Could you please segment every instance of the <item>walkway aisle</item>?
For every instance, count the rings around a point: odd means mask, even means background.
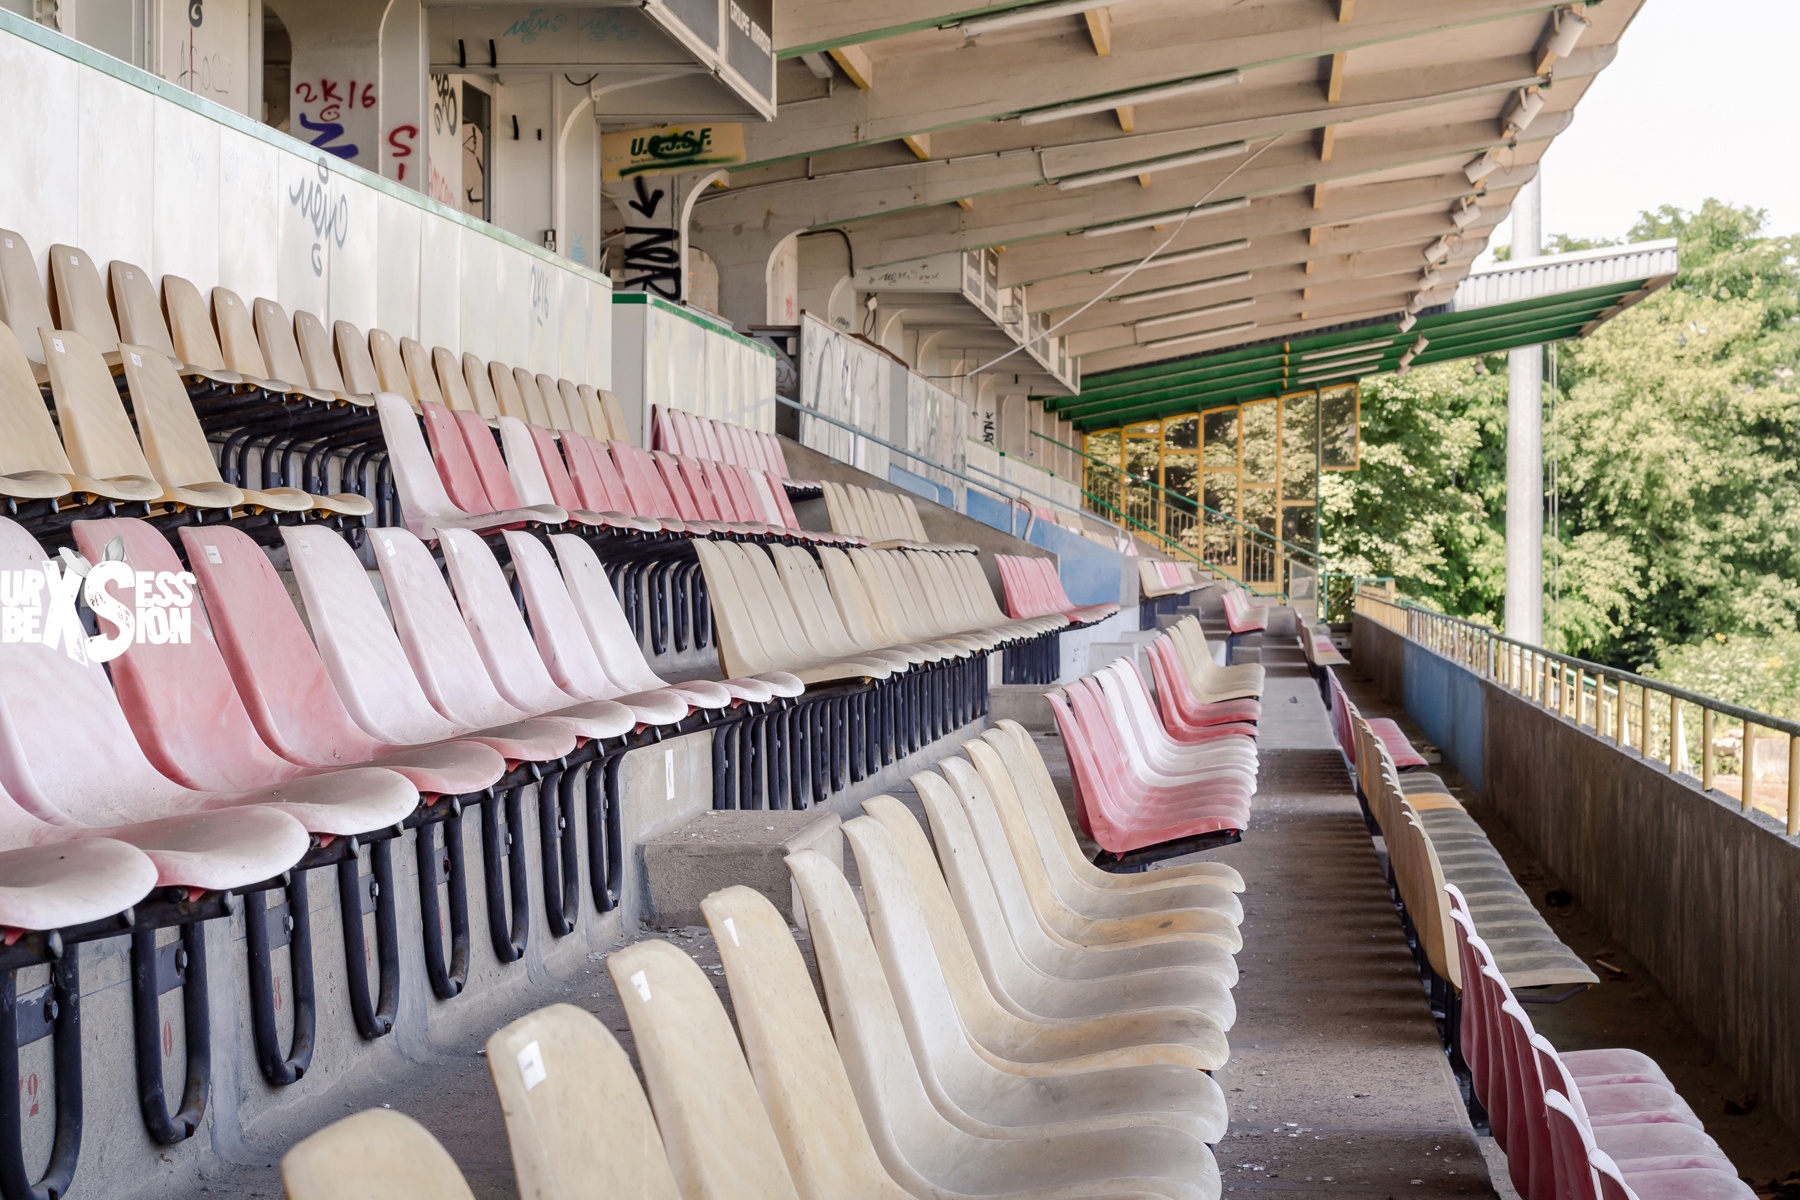
[[[1414,1200],[1452,1196],[1492,1196],[1493,1190],[1458,1093],[1318,693],[1297,649],[1272,638],[1262,657],[1269,671],[1262,726],[1260,791],[1244,842],[1212,855],[1240,869],[1247,883],[1232,1063],[1217,1076],[1232,1106],[1231,1133],[1217,1151],[1227,1194],[1259,1191]]]

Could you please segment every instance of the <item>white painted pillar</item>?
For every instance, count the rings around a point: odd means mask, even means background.
[[[1504,631],[1508,637],[1533,644],[1542,644],[1544,498],[1543,493],[1542,428],[1543,346],[1531,346],[1510,351],[1507,444],[1506,569]],[[1516,261],[1541,254],[1541,173],[1521,190],[1512,209],[1512,259]]]

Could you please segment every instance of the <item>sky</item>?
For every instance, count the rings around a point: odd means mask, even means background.
[[[1619,58],[1595,80],[1578,107],[1573,125],[1557,139],[1542,163],[1544,232],[1593,237],[1623,237],[1640,211],[1666,203],[1693,210],[1709,197],[1767,209],[1771,234],[1800,234],[1800,73],[1791,58],[1800,41],[1800,0],[1647,0],[1621,41]],[[1490,247],[1510,243],[1510,222],[1497,230]]]

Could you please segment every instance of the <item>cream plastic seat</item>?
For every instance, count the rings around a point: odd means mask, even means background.
[[[567,413],[562,393],[556,379],[545,373],[539,372],[533,376],[550,422],[548,428],[560,432],[574,428]]]
[[[1224,1094],[1208,1074],[1185,1066],[1150,1060],[1064,1063],[1050,1057],[1021,1061],[980,1042],[965,1024],[926,927],[926,914],[913,890],[891,833],[872,817],[862,816],[844,824],[858,866],[870,929],[922,1075],[936,1102],[1009,1126],[1053,1123],[1061,1127],[1165,1126],[1186,1131],[1209,1145],[1223,1139],[1229,1120]],[[1020,1041],[1034,1032],[1016,1020],[1011,1023]]]
[[[519,387],[518,380],[512,368],[496,359],[486,365],[491,389],[496,397],[497,415],[511,416],[530,423],[531,416]]]
[[[1261,695],[1266,674],[1261,664],[1243,664],[1235,666],[1220,666],[1214,657],[1198,619],[1190,616],[1169,627],[1170,638],[1181,659],[1196,699],[1204,703],[1216,703],[1234,699]]]
[[[1046,930],[1076,945],[1142,945],[1159,941],[1200,939],[1210,941],[1233,954],[1242,949],[1242,938],[1233,915],[1208,908],[1184,908],[1134,916],[1092,917],[1071,910],[1044,884],[1041,870],[1029,876],[1023,873],[994,796],[983,777],[968,761],[951,757],[939,766],[963,806],[983,858],[1003,894],[1015,890],[1024,898],[1034,919]]]
[[[626,439],[628,433],[624,429],[614,430],[599,394],[593,386],[585,383],[576,384],[576,390],[588,420],[591,436],[599,440]]]
[[[282,512],[318,512],[354,516],[368,516],[374,507],[365,497],[349,494],[318,497],[296,488],[240,489],[224,483],[189,397],[174,369],[162,355],[150,348],[120,343],[125,374],[144,454],[154,476],[167,487],[163,501],[173,503],[190,493],[230,500],[230,507],[242,506]]]
[[[827,656],[839,659],[857,657],[885,663],[896,673],[903,673],[924,658],[906,650],[860,644],[850,636],[842,622],[838,609],[809,555],[798,547],[770,546],[768,550],[781,583],[814,648]],[[819,588],[824,588],[824,597],[819,596]]]
[[[478,411],[460,361],[453,352],[443,347],[436,347],[431,352],[431,368],[445,405],[453,411]]]
[[[220,348],[228,368],[238,373],[248,382],[272,394],[329,403],[334,398],[299,381],[276,378],[257,336],[252,308],[233,292],[223,287],[215,287],[212,292],[212,311]]]
[[[910,642],[901,639],[892,626],[884,605],[880,607],[865,587],[861,577],[843,550],[835,547],[819,547],[819,560],[832,596],[847,631],[867,644],[903,647],[929,655],[926,661],[939,661],[966,655],[973,650],[969,645],[945,640]]]
[[[404,337],[398,342],[403,366],[413,395],[421,405],[427,403],[446,404],[445,398],[439,385],[429,351],[416,338]]]
[[[1206,1144],[1186,1132],[1159,1126],[1052,1132],[1055,1127],[1008,1129],[973,1120],[967,1113],[945,1113],[926,1091],[871,937],[846,879],[836,865],[815,850],[802,850],[786,859],[802,900],[839,1053],[870,1130],[891,1135],[890,1150],[877,1145],[892,1173],[907,1168],[965,1194],[1004,1194],[1030,1188],[1032,1195],[1129,1195],[1216,1200],[1221,1192],[1217,1166]]]
[[[11,330],[0,323],[0,496],[15,500],[56,499],[67,495],[75,488],[74,471],[57,436],[53,419],[44,405],[31,362]]]
[[[345,390],[352,394],[376,397],[384,389],[370,353],[368,340],[357,326],[347,321],[339,320],[333,323],[332,337],[341,374],[345,384]]]
[[[280,1172],[286,1200],[475,1200],[457,1165],[437,1139],[415,1121],[401,1113],[377,1107],[336,1122],[298,1143],[282,1157]]]
[[[544,394],[537,381],[537,376],[524,367],[514,367],[512,371],[515,389],[527,415],[524,419],[527,423],[547,430],[555,428]]]
[[[110,369],[117,370],[120,362],[118,328],[96,265],[84,251],[69,245],[51,245],[48,259],[58,328],[82,334],[101,354]]]
[[[639,1200],[681,1200],[664,1148],[635,1069],[616,1039],[592,1014],[568,1004],[554,1004],[530,1014],[498,1030],[486,1041],[486,1059],[505,1121],[519,1196],[548,1200],[592,1196]]]
[[[959,1018],[977,1044],[1018,1063],[1051,1062],[1073,1069],[1160,1061],[1197,1070],[1214,1070],[1229,1059],[1226,1037],[1213,1020],[1187,1009],[1141,1010],[1092,1018],[1044,1018],[1020,1009],[992,988],[983,972],[983,957],[972,942],[917,817],[893,796],[878,796],[864,802],[864,811],[886,828],[925,920],[925,925],[953,994]],[[1209,978],[1194,981],[1204,990],[1216,981]]]
[[[706,578],[722,670],[733,676],[753,675],[771,671],[788,671],[806,685],[836,681],[886,677],[887,667],[872,663],[821,663],[809,654],[795,652],[784,638],[758,580],[740,569],[738,556],[729,552],[731,545],[697,538],[692,542]],[[762,635],[769,634],[767,646]]]
[[[568,428],[587,437],[595,437],[595,431],[584,399],[575,383],[567,379],[557,379],[556,386],[570,423]]]
[[[1032,912],[1015,864],[996,874],[988,868],[967,816],[949,783],[936,773],[924,772],[911,779],[927,813],[942,870],[989,982],[998,997],[1021,1015],[1051,1017],[1081,1016],[1171,1006],[1196,1009],[1223,1030],[1233,1012],[1226,991],[1238,981],[1237,967],[1230,951],[1208,938],[1097,947],[1078,944],[1047,930]]]
[[[224,487],[194,490],[169,488],[155,479],[133,432],[109,370],[97,350],[78,333],[41,330],[40,334],[57,408],[62,439],[72,471],[68,479],[74,489],[114,499],[158,501],[199,507],[229,509],[241,501],[242,492]]]
[[[322,386],[313,382],[309,368],[295,335],[295,323],[280,304],[265,298],[258,298],[252,306],[253,325],[272,378],[285,381],[294,389],[294,393],[325,402],[337,401],[367,408],[372,402],[371,398],[349,396],[341,386],[341,376],[337,381],[340,387]]]
[[[707,976],[687,954],[666,942],[651,939],[610,954],[605,965],[622,1000],[671,1168],[684,1200],[799,1200],[793,1181],[722,1004]]]
[[[303,377],[313,388],[330,394],[343,401],[365,407],[373,405],[373,395],[369,393],[354,393],[347,385],[333,348],[332,336],[318,316],[304,310],[294,312],[293,335],[303,369]]]
[[[381,391],[391,392],[401,396],[417,411],[419,407],[419,398],[414,391],[397,341],[391,334],[381,328],[370,328],[367,339],[367,348]]]
[[[1220,886],[1241,894],[1246,885],[1240,873],[1228,865],[1214,862],[1196,862],[1166,865],[1145,873],[1123,874],[1104,871],[1093,865],[1082,852],[1044,760],[1027,729],[1012,719],[1002,719],[982,735],[995,747],[1009,767],[1043,861],[1053,874],[1097,890],[1155,895],[1166,892],[1180,893],[1191,883]]]
[[[38,382],[47,380],[41,349],[36,343],[36,330],[55,328],[43,282],[38,273],[34,254],[24,236],[10,230],[0,229],[0,322],[13,329],[19,336]]]
[[[109,267],[113,305],[118,321],[118,340],[123,343],[148,347],[166,356],[184,379],[194,379],[205,385],[236,387],[242,384],[242,378],[230,370],[210,370],[182,362],[176,351],[151,277],[138,266],[115,259]]]
[[[475,354],[465,352],[459,360],[465,387],[471,401],[472,408],[490,424],[495,423],[500,413],[499,403],[495,392],[494,383],[486,365]]]

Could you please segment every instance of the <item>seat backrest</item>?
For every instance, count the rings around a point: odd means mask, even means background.
[[[41,332],[63,443],[75,473],[98,479],[129,477],[154,478],[127,416],[111,374],[99,351],[78,332]]]
[[[222,287],[215,287],[212,292],[213,318],[226,368],[254,379],[270,380],[271,372],[255,333],[251,310],[233,291]]]
[[[614,1036],[591,1014],[568,1003],[544,1007],[498,1030],[486,1042],[486,1059],[506,1124],[519,1195],[546,1199],[587,1195],[629,1197],[633,1200],[680,1200],[659,1133],[632,1063]]]
[[[286,1200],[473,1200],[473,1196],[453,1158],[431,1134],[411,1118],[387,1108],[375,1108],[341,1120],[300,1141],[282,1157],[280,1171]]]
[[[583,397],[574,383],[567,379],[557,379],[556,386],[569,421],[568,428],[592,437],[594,431]]]
[[[0,228],[0,322],[23,334],[19,337],[31,362],[43,363],[41,348],[37,345],[36,330],[55,328],[43,282],[39,274],[32,250],[23,235]]]
[[[376,396],[376,407],[395,487],[408,528],[417,533],[430,533],[439,520],[453,520],[468,514],[451,500],[416,415],[403,397],[379,392]]]
[[[498,415],[512,416],[517,419],[529,422],[533,417],[520,390],[517,377],[512,368],[498,361],[488,363],[487,369],[491,385],[496,397]]]
[[[1569,1096],[1559,1090],[1545,1093],[1544,1106],[1555,1176],[1563,1195],[1570,1200],[1601,1200],[1601,1184],[1594,1171],[1594,1157],[1602,1154],[1584,1120],[1577,1112]],[[1628,1187],[1622,1175],[1615,1181],[1621,1189]],[[1618,1172],[1614,1163],[1611,1175]]]
[[[292,761],[317,766],[356,765],[382,755],[386,749],[352,720],[280,577],[260,547],[241,531],[227,526],[212,525],[180,529],[187,560],[198,580],[217,642],[248,712],[266,743]]]
[[[609,390],[599,389],[598,394],[607,417],[610,438],[620,440],[629,440],[629,427],[626,422],[623,408],[617,396]]]
[[[495,392],[493,379],[486,365],[475,354],[465,352],[461,359],[461,368],[467,393],[470,397],[474,410],[491,422],[500,414],[499,402]]]
[[[274,301],[259,297],[253,304],[254,327],[267,364],[269,378],[300,387],[309,386],[307,369],[298,347],[293,325],[284,308]]]
[[[804,549],[777,544],[768,547],[779,577],[802,624],[808,632],[808,641],[821,654],[831,657],[851,657],[871,646],[857,642],[849,634],[822,574],[811,556]]]
[[[416,678],[438,712],[465,728],[484,728],[511,723],[527,715],[504,700],[493,684],[442,571],[426,545],[405,529],[379,528],[370,532],[390,611]]]
[[[557,379],[545,373],[539,373],[534,377],[550,421],[550,427],[559,431],[573,428]]]
[[[735,569],[736,560],[725,555],[722,543],[696,538],[692,543],[702,569],[711,605],[721,667],[726,676],[746,676],[787,666],[765,650],[756,635],[756,618],[746,600]]]
[[[580,383],[576,388],[579,399],[588,422],[588,432],[590,436],[603,439],[625,435],[622,430],[615,435],[597,391],[590,384]]]
[[[353,394],[374,396],[385,389],[370,352],[368,342],[358,327],[344,319],[333,324],[333,339],[346,391]]]
[[[336,393],[351,394],[353,390],[348,387],[334,352],[331,335],[317,315],[301,309],[294,314],[295,338],[305,370],[305,382],[314,388]]]
[[[676,509],[676,514],[682,521],[698,521],[706,519],[702,514],[674,456],[664,451],[651,451],[651,460]]]
[[[649,667],[642,649],[623,612],[611,583],[591,544],[577,535],[564,533],[551,535],[550,541],[563,577],[597,656],[608,677],[626,691],[642,691],[664,686],[664,681]]]
[[[466,513],[483,514],[495,511],[496,506],[490,501],[456,415],[440,404],[428,403],[422,406],[422,418],[438,474],[451,500]]]
[[[459,528],[442,530],[439,541],[448,551],[446,564],[464,621],[498,691],[509,703],[533,714],[567,707],[579,699],[557,687],[540,656],[497,559],[479,535]]]
[[[461,730],[433,708],[413,673],[400,640],[355,551],[335,531],[318,524],[282,527],[282,537],[316,647],[346,709],[361,728],[376,738],[395,744],[425,743],[454,737]]]
[[[461,362],[453,352],[443,347],[435,347],[431,353],[431,365],[435,380],[448,408],[458,411],[479,411],[467,384]]]
[[[200,484],[222,484],[222,478],[186,389],[168,358],[150,347],[120,343],[120,352],[143,453],[153,477],[166,485],[184,487]]]
[[[513,376],[519,397],[527,415],[527,423],[547,428],[555,428],[543,393],[538,384],[536,375],[522,367],[514,367]]]
[[[502,511],[518,508],[521,502],[493,431],[477,413],[450,413],[460,431],[490,507],[482,511]]]
[[[558,687],[579,699],[606,699],[626,691],[607,677],[560,571],[548,548],[535,535],[509,530],[503,535],[513,560],[514,576],[528,613],[530,630],[544,663]]]
[[[809,972],[781,914],[765,896],[749,887],[733,886],[706,896],[701,906],[723,962],[744,1053],[799,1194],[808,1200],[853,1196],[870,1200],[903,1200],[911,1194],[898,1186],[882,1165],[814,989]]]
[[[416,403],[418,398],[412,387],[397,341],[390,333],[379,328],[371,328],[368,337],[368,351],[382,390],[394,392],[406,398],[409,402]]]
[[[175,358],[175,350],[150,276],[138,266],[114,259],[109,268],[113,307],[117,317],[119,340],[130,344],[147,346],[168,357]]]
[[[53,291],[54,309],[59,328],[79,332],[103,354],[116,353],[118,346],[118,331],[98,269],[86,253],[73,246],[57,244],[50,247],[49,262]]]
[[[580,501],[575,507],[598,513],[616,513],[621,511],[621,502],[613,494],[606,474],[601,471],[596,454],[605,454],[604,448],[597,452],[595,444],[591,439],[572,433],[562,438],[562,449],[564,460]]]
[[[530,438],[537,461],[549,490],[550,502],[568,510],[580,510],[583,506],[555,434],[551,431],[536,427],[529,427]],[[572,441],[578,436],[571,431],[565,431],[564,437]]]
[[[684,1200],[799,1200],[786,1162],[721,1002],[707,976],[689,955],[664,941],[650,939],[614,952],[605,964],[621,997],[671,1166]]]
[[[437,380],[430,354],[420,342],[410,337],[404,337],[398,342],[403,367],[413,395],[421,404],[427,402],[444,403],[444,397]]]
[[[216,644],[202,604],[190,605],[191,636],[188,643],[142,641],[108,665],[117,700],[146,756],[161,774],[189,788],[227,790],[261,787],[295,772],[296,768],[276,756],[256,732]],[[77,550],[93,562],[100,562],[113,539],[122,540],[125,562],[136,571],[177,574],[186,570],[165,535],[141,519],[115,518],[72,523]]]
[[[31,364],[21,341],[7,325],[0,323],[0,475],[30,471],[45,471],[64,476],[74,473],[58,436],[54,422],[38,388]],[[26,331],[28,341],[41,346],[37,359],[42,362],[41,345],[37,328]]]
[[[203,370],[221,371],[228,369],[212,320],[207,302],[194,284],[179,276],[165,274],[162,279],[163,303],[176,356],[186,365]]]
[[[503,415],[498,422],[498,430],[507,470],[521,504],[529,506],[557,506],[558,502],[552,489],[533,434],[533,429],[542,429]]]

